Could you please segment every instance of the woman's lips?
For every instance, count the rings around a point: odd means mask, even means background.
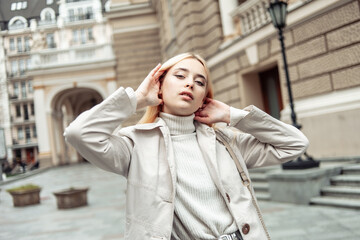
[[[183,91],[185,92],[181,92],[180,95],[185,97],[186,98],[190,100],[193,100],[193,94],[189,92]]]

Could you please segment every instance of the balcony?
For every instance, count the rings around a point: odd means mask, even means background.
[[[19,98],[19,96],[15,94],[9,94],[9,100],[14,100]]]
[[[87,13],[85,14],[81,14],[75,15],[68,17],[67,21],[71,22],[75,21],[84,20],[93,19],[94,17],[95,16],[91,13]]]
[[[36,70],[53,68],[58,67],[74,66],[79,65],[95,63],[114,60],[115,58],[110,44],[94,45],[96,44],[90,44],[86,45],[75,46],[68,49],[48,49],[37,52],[32,54],[31,57],[32,67],[28,70]]]
[[[265,25],[271,22],[271,19],[269,14],[267,11],[268,4],[268,0],[248,0],[236,8],[231,14],[238,28],[240,28],[240,35],[247,35],[255,31]]]
[[[52,20],[40,20],[38,23],[39,26],[56,26],[57,23],[55,19],[50,19]]]

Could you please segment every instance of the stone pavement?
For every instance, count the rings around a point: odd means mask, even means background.
[[[123,239],[125,222],[125,193],[126,183],[122,177],[98,169],[89,164],[77,164],[79,165],[64,166],[50,169],[29,177],[13,182],[0,185],[0,240],[56,240],[60,239],[89,240]],[[264,215],[266,225],[273,240],[328,240],[337,239],[356,240],[360,239],[360,211],[347,209],[313,206],[307,206],[268,202],[259,202]],[[20,208],[13,208],[12,203],[12,198],[5,190],[25,183],[33,183],[42,186],[41,197],[41,204]],[[74,209],[58,210],[53,192],[70,187],[90,187],[88,194],[88,206]]]

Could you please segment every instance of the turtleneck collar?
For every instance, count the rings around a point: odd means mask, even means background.
[[[195,115],[193,114],[189,116],[178,116],[162,112],[160,112],[160,118],[162,118],[165,122],[169,129],[171,135],[180,135],[193,133],[195,130],[194,119]]]

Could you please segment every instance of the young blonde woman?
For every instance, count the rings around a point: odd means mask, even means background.
[[[188,52],[174,57],[151,71],[135,92],[130,88],[120,88],[101,103],[80,115],[65,131],[66,140],[85,158],[98,167],[124,176],[127,180],[126,224],[125,239],[136,240],[153,240],[158,239],[185,240],[192,239],[257,240],[270,239],[264,224],[253,192],[247,169],[278,164],[297,158],[306,150],[309,141],[298,129],[275,119],[254,106],[248,107],[244,110],[236,109],[212,98],[212,88],[206,63],[200,56]],[[113,132],[118,126],[138,109],[148,107],[146,112],[139,124]],[[212,127],[216,123],[227,123],[220,127]]]

